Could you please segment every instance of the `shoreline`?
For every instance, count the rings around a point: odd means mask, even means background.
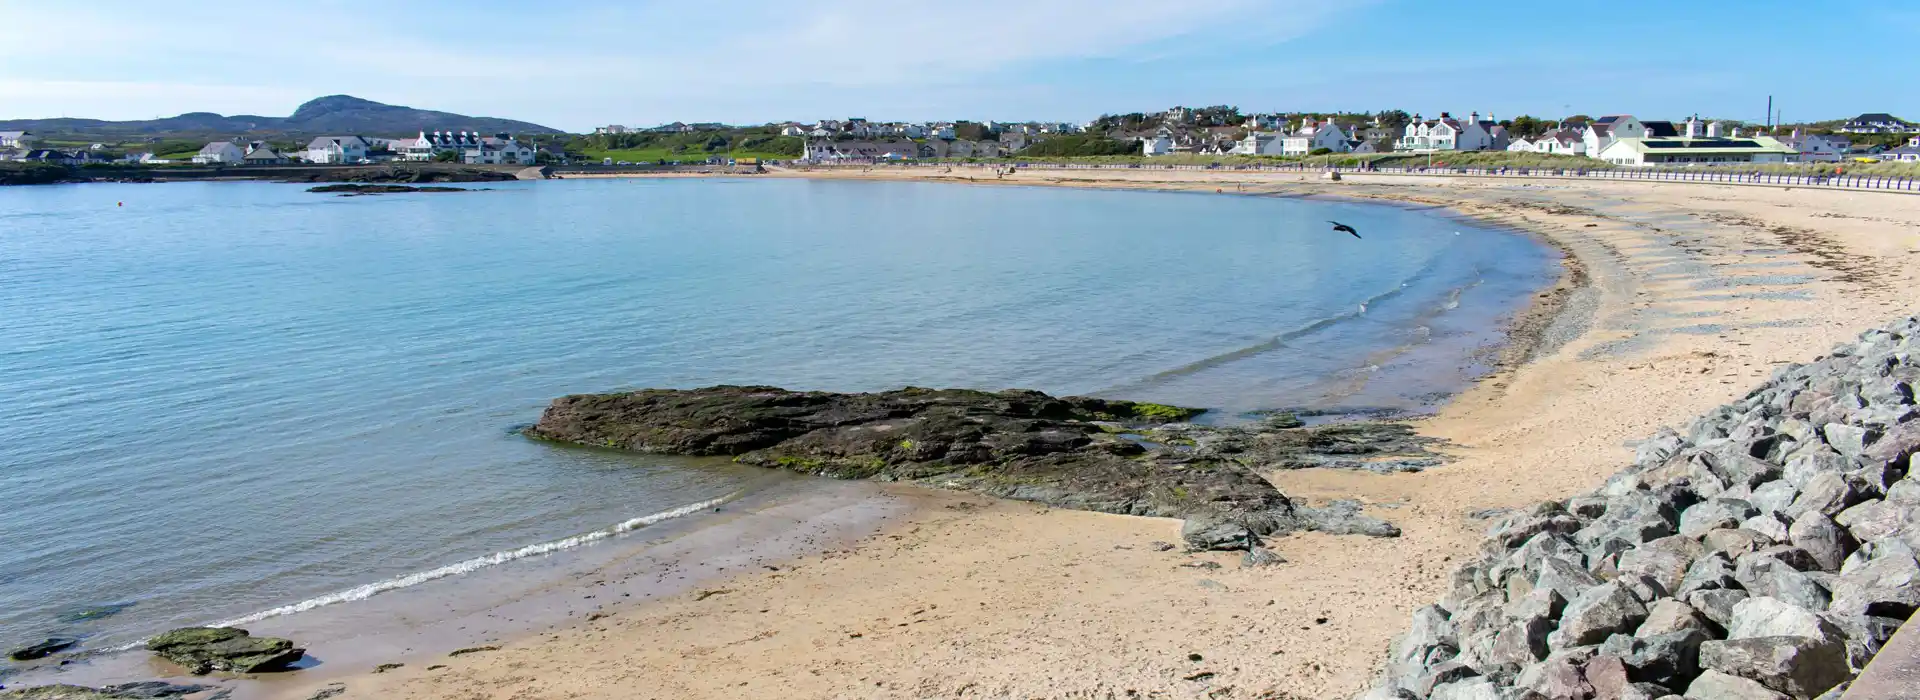
[[[1410,610],[1445,590],[1447,554],[1469,552],[1480,527],[1467,506],[1515,507],[1536,496],[1569,495],[1626,463],[1624,442],[1740,391],[1779,355],[1801,360],[1870,319],[1890,315],[1916,301],[1897,286],[1855,291],[1809,249],[1779,241],[1773,254],[1826,274],[1817,283],[1714,286],[1685,276],[1666,249],[1719,246],[1698,267],[1724,270],[1741,264],[1756,242],[1713,223],[1681,232],[1616,213],[1513,206],[1478,198],[1445,208],[1484,225],[1528,230],[1564,251],[1561,279],[1514,318],[1503,365],[1417,426],[1456,445],[1457,462],[1419,474],[1374,475],[1320,471],[1275,473],[1268,477],[1296,500],[1354,496],[1408,531],[1401,540],[1373,542],[1311,533],[1280,540],[1275,547],[1292,562],[1274,570],[1234,570],[1234,557],[1152,552],[1147,538],[1177,540],[1172,521],[1054,510],[957,494],[943,509],[926,504],[848,550],[800,556],[804,575],[729,575],[720,605],[683,595],[623,607],[608,625],[575,624],[509,641],[503,651],[451,659],[435,674],[410,666],[382,675],[301,673],[258,686],[269,697],[303,698],[329,681],[345,679],[348,697],[615,697],[643,682],[661,697],[738,697],[778,689],[794,697],[1014,696],[1039,692],[1211,692],[1216,697],[1249,697],[1273,689],[1304,698],[1357,693]],[[1908,262],[1917,258],[1911,244],[1877,245],[1869,226],[1836,245]],[[1430,207],[1453,186],[1445,183],[1419,192],[1362,192],[1360,201]],[[1809,301],[1733,296],[1743,287],[1813,286]],[[1835,313],[1819,319],[1779,318],[1781,309],[1825,301]],[[1703,331],[1694,324],[1709,308],[1741,322]],[[1674,275],[1699,298],[1734,288],[1727,298],[1639,299],[1671,296]],[[1875,197],[1870,193],[1808,191],[1799,198]],[[1892,230],[1920,222],[1920,207],[1907,206]],[[582,660],[577,653],[611,647],[619,658]],[[1471,189],[1518,190],[1522,182],[1480,183]],[[1878,315],[1848,301],[1901,305]],[[973,184],[1101,186],[1015,180]],[[1825,201],[1824,219],[1857,218]],[[1221,181],[1202,179],[1171,190],[1205,190]],[[1680,206],[1742,199],[1685,198]],[[1113,189],[1163,189],[1120,180]],[[1727,186],[1685,186],[1704,196]],[[1188,568],[1194,561],[1221,564],[1220,570]],[[1245,179],[1257,185],[1287,185],[1290,181]],[[766,609],[793,613],[765,622]],[[1541,472],[1546,457],[1562,469]]]

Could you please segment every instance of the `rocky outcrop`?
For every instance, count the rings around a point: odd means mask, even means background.
[[[1382,424],[1369,431],[1346,426],[1302,427],[1283,418],[1252,426],[1214,428],[1186,424],[1199,410],[1152,404],[1081,397],[1054,397],[1040,392],[909,389],[865,394],[790,391],[769,387],[720,386],[691,390],[648,390],[619,394],[569,396],[555,400],[526,434],[536,438],[647,452],[732,456],[739,462],[833,477],[907,481],[1077,509],[1146,516],[1191,517],[1185,531],[1190,548],[1244,549],[1265,535],[1302,529],[1387,536],[1399,534],[1390,524],[1363,515],[1355,502],[1315,508],[1292,502],[1258,473],[1299,464],[1395,462],[1394,470],[1433,456],[1406,452],[1422,444],[1405,427]]]
[[[149,639],[145,647],[158,655],[180,665],[196,676],[216,671],[251,673],[281,670],[303,657],[305,651],[286,639],[265,637],[252,637],[246,630],[223,627],[208,628],[183,628],[170,631]]]
[[[208,691],[208,686],[192,685],[177,685],[159,681],[148,681],[94,688],[62,684],[0,691],[0,700],[147,700],[167,698],[181,698]]]
[[[515,174],[504,170],[443,164],[423,164],[419,165],[391,165],[354,168],[330,168],[296,172],[288,177],[288,182],[398,183],[407,184],[442,182],[476,182],[517,180]]]
[[[1920,381],[1920,320],[1909,319],[1871,332],[1809,364],[1785,368],[1741,401],[1721,407],[1679,431],[1665,430],[1640,444],[1633,464],[1592,493],[1511,514],[1493,525],[1476,558],[1458,568],[1446,599],[1415,613],[1413,627],[1392,649],[1385,672],[1367,698],[1489,697],[1494,698],[1815,698],[1836,696],[1920,604],[1920,477],[1910,470],[1920,444],[1920,411],[1914,392]]]
[[[39,642],[8,651],[7,658],[14,661],[22,661],[37,660],[68,649],[79,644],[79,640],[68,637],[52,637]]]
[[[344,196],[424,192],[431,193],[464,192],[473,191],[468,188],[433,186],[388,185],[347,183],[343,184],[323,185],[310,188],[306,192],[315,193],[335,193]]]

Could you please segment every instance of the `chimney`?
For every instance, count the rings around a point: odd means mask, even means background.
[[[1479,114],[1477,110],[1470,113],[1470,117],[1469,121],[1473,123],[1477,123],[1480,121]]]
[[[1718,138],[1723,136],[1723,125],[1719,122],[1712,122],[1707,125],[1706,130],[1707,137],[1712,138]]]
[[[1699,126],[1697,117],[1689,117],[1685,124],[1685,138],[1690,140],[1699,137]]]

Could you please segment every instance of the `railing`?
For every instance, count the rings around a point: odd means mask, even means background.
[[[1123,170],[1313,173],[1330,172],[1366,174],[1493,177],[1542,177],[1713,183],[1744,185],[1795,186],[1823,188],[1920,193],[1920,179],[1872,175],[1799,175],[1755,173],[1626,169],[1602,170],[1503,167],[1497,168],[1436,167],[1424,168],[1327,167],[1304,164],[1240,165],[1043,163],[973,163],[894,161],[877,161],[849,165],[925,168],[952,168],[1042,170]]]

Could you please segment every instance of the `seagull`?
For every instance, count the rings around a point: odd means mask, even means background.
[[[1355,229],[1350,226],[1334,221],[1328,220],[1328,222],[1334,224],[1333,230],[1346,232],[1352,235],[1356,238],[1361,238]]]

